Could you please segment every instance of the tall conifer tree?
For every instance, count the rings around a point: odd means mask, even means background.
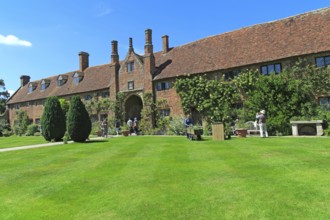
[[[65,116],[63,112],[58,98],[56,97],[50,97],[46,99],[44,111],[41,120],[42,130],[42,134],[47,141],[49,141],[53,140],[58,141],[62,139],[65,133],[66,127]]]
[[[91,131],[91,121],[88,113],[86,109],[79,96],[74,96],[71,98],[69,110],[67,116],[67,130],[69,135],[73,141],[78,142],[84,142],[88,137]]]

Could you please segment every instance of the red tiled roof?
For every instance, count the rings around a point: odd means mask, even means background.
[[[84,72],[84,76],[82,81],[76,86],[73,82],[73,77],[74,73],[80,71],[75,71],[60,75],[64,75],[68,76],[65,84],[61,86],[57,86],[57,78],[60,76],[58,75],[50,77],[44,79],[50,80],[49,86],[43,91],[41,91],[41,82],[43,79],[37,81],[31,81],[32,83],[36,83],[37,85],[36,89],[32,93],[28,94],[28,89],[29,83],[23,87],[20,87],[16,93],[11,97],[7,104],[10,104],[22,102],[35,100],[44,99],[50,96],[63,96],[70,95],[78,93],[82,93],[104,89],[109,88],[110,80],[110,65],[101,65],[87,68]]]
[[[186,74],[194,74],[226,69],[277,60],[285,58],[308,54],[318,53],[326,51],[330,51],[330,7],[318,10],[276,21],[252,26],[219,35],[209,37],[184,45],[172,48],[168,53],[164,54],[160,52],[155,53],[156,66],[158,67],[157,76],[153,79],[157,80],[174,77]],[[44,99],[50,96],[63,96],[105,89],[110,87],[110,64],[106,64],[87,68],[84,72],[84,79],[77,85],[73,85],[73,74],[80,71],[75,71],[64,74],[68,76],[68,81],[61,87],[57,87],[57,79],[59,75],[46,78],[50,80],[50,86],[42,92],[40,83],[42,79],[34,82],[37,83],[37,88],[32,93],[28,94],[28,84],[18,89],[12,97],[8,100],[7,104],[10,104],[40,99]],[[142,55],[139,59],[143,60]]]
[[[167,54],[155,53],[156,65],[160,66],[163,64],[163,68],[154,80],[174,77],[179,75],[188,74],[204,73],[206,72],[243,66],[275,60],[307,54],[318,53],[324,51],[330,51],[330,7],[276,21],[252,26],[219,35],[209,37],[181,46],[172,48]]]

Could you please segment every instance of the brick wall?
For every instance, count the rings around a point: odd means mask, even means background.
[[[119,84],[119,91],[122,92],[127,92],[128,90],[128,82],[133,80],[134,84],[134,90],[142,90],[144,87],[144,67],[142,63],[137,56],[133,53],[131,53],[123,63],[121,66],[119,70],[119,78],[118,76]],[[127,69],[126,65],[131,62],[134,62],[134,71],[128,72]]]

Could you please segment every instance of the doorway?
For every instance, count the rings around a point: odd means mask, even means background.
[[[127,122],[128,118],[134,119],[136,116],[139,121],[141,118],[141,111],[143,107],[142,99],[139,96],[135,95],[131,95],[125,102],[125,119]]]

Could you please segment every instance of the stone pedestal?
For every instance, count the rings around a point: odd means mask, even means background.
[[[313,120],[309,121],[290,121],[290,123],[292,126],[292,135],[294,136],[307,135],[311,135],[322,136],[323,134],[323,130],[322,125],[323,121],[321,120]]]

